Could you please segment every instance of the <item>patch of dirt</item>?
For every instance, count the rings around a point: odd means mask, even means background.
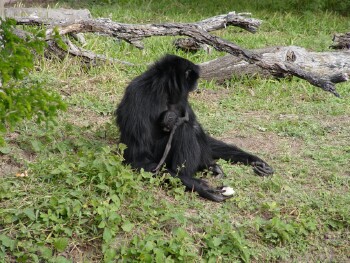
[[[80,241],[82,242],[78,242],[75,244],[71,245],[67,251],[60,253],[60,256],[73,260],[73,262],[100,262],[101,260],[102,254],[101,256],[101,251],[99,251],[97,241],[96,244],[92,241],[93,242],[88,242]]]
[[[35,153],[21,149],[16,140],[21,133],[15,132],[11,132],[6,135],[6,139],[8,143],[8,147],[10,148],[10,152],[8,154],[4,154],[0,153],[0,177],[12,176],[18,173],[23,173],[25,170],[24,165],[26,161],[34,161],[36,157]]]
[[[191,94],[191,97],[203,101],[210,101],[210,103],[215,103],[228,96],[228,95],[233,92],[231,90],[222,88],[222,89],[217,90],[205,89],[199,89],[195,91]]]
[[[72,124],[77,126],[84,127],[91,126],[98,127],[102,125],[110,120],[110,116],[106,116],[98,114],[96,112],[78,107],[70,107],[67,112],[67,121]]]
[[[5,155],[6,156],[1,156],[0,154],[0,177],[2,177],[14,175],[20,171],[21,166],[12,160],[12,159]]]
[[[223,136],[222,135],[220,139],[228,143],[233,144],[239,147],[248,151],[257,152],[263,152],[268,153],[272,155],[280,154],[281,152],[286,153],[293,155],[299,154],[302,150],[303,146],[303,142],[301,139],[289,137],[282,137],[270,132],[266,132],[256,133],[248,135],[244,135],[240,134],[238,130],[233,130],[228,132]]]
[[[329,133],[331,135],[345,134],[343,135],[346,136],[350,136],[350,116],[324,116],[317,118],[318,120]]]
[[[30,162],[34,161],[36,157],[35,153],[25,151],[21,149],[13,143],[10,143],[11,148],[11,153],[7,155],[4,155],[0,154],[0,177],[11,176],[13,176],[18,173],[22,173],[25,171],[26,167],[25,162],[29,161]]]

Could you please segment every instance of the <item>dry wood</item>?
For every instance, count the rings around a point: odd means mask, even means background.
[[[1,18],[5,17],[5,12],[4,7],[5,1],[4,0],[0,0],[0,17],[3,17]]]
[[[228,26],[236,26],[244,29],[252,33],[255,33],[263,21],[250,17],[252,13],[243,13],[229,12],[231,13],[215,16],[192,24],[198,26],[198,28],[208,32],[214,31],[225,28]]]
[[[350,49],[350,32],[343,34],[335,34],[333,38],[333,45],[330,46],[330,48],[337,49]]]
[[[85,9],[81,9],[77,10],[73,9],[65,9],[61,8],[57,9],[39,8],[5,8],[5,16],[10,18],[19,19],[22,17],[25,17],[35,19],[40,19],[42,24],[50,24],[54,21],[67,22],[72,22],[80,20],[91,19],[91,14],[89,10]]]
[[[348,80],[350,73],[350,51],[326,52],[313,52],[297,46],[289,46],[287,47],[275,47],[253,50],[254,53],[261,57],[264,64],[258,64],[262,62],[252,64],[236,56],[228,55],[200,64],[201,68],[201,77],[208,80],[214,79],[221,81],[236,76],[252,75],[257,74],[264,76],[269,76],[284,77],[289,75],[293,75],[305,79],[315,86],[322,87],[326,90],[331,92],[337,95],[334,89],[334,84]],[[272,69],[276,66],[276,70]]]
[[[250,17],[252,13],[240,13],[230,12],[230,13],[209,18],[196,23],[198,28],[208,32],[214,31],[225,28],[232,25],[239,27],[248,31],[255,34],[262,22],[261,20]],[[179,38],[174,41],[175,48],[181,49],[185,51],[196,51],[200,49],[204,49],[209,50],[208,45],[202,44],[197,43],[194,39],[190,38]]]
[[[40,3],[41,4],[50,5],[48,4],[52,4],[53,5],[58,2],[55,0],[5,0],[5,6],[12,6],[17,3],[20,3],[21,5],[25,4],[26,6],[31,5],[36,5]],[[55,3],[53,3],[54,1]]]
[[[79,47],[73,44],[68,38],[63,39],[67,46],[67,50],[58,45],[54,40],[48,40],[47,43],[48,45],[45,51],[45,56],[50,57],[54,56],[59,58],[64,59],[68,54],[75,57],[80,57],[84,63],[88,64],[93,66],[98,64],[102,61],[104,62],[121,64],[129,66],[133,66],[134,64],[124,61],[112,58],[108,58],[103,55],[96,54],[90,51]]]
[[[198,22],[190,23],[185,23],[159,24],[133,25],[114,22],[108,19],[87,19],[75,22],[69,22],[57,20],[48,20],[33,16],[29,17],[15,17],[18,24],[33,25],[49,25],[46,34],[49,45],[47,55],[51,52],[56,53],[60,58],[65,57],[68,51],[71,55],[81,57],[85,63],[89,61],[93,63],[98,61],[117,62],[129,65],[133,65],[130,63],[108,58],[101,55],[97,55],[91,52],[78,47],[70,43],[69,47],[74,47],[66,51],[53,42],[53,31],[57,29],[61,35],[81,33],[92,32],[111,36],[128,42],[139,48],[143,48],[142,39],[148,37],[154,36],[177,35],[187,35],[180,33],[188,28],[192,28],[205,33],[202,29],[210,31],[228,27],[234,25],[245,29],[254,33],[261,24],[261,20],[248,17],[250,13],[239,13],[231,12],[227,14],[216,16]]]
[[[262,21],[252,18],[248,18],[240,14],[236,14],[231,12],[226,15],[220,15],[197,22],[191,23],[176,23],[154,24],[127,24],[114,22],[109,19],[85,19],[74,23],[57,20],[51,21],[50,25],[58,27],[60,35],[64,35],[70,33],[83,33],[90,32],[103,34],[127,41],[129,43],[134,45],[139,48],[143,49],[142,39],[154,36],[173,36],[182,35],[191,37],[191,31],[187,35],[186,31],[192,28],[194,32],[202,32],[206,33],[206,30],[211,31],[227,27],[228,26],[238,26],[254,33],[260,25]],[[18,24],[35,25],[47,24],[49,21],[36,17],[16,17]],[[50,38],[52,36],[53,28],[47,31],[47,37]],[[214,36],[207,34],[209,38]]]
[[[46,41],[54,41],[54,30],[61,35],[92,32],[106,35],[126,41],[140,48],[144,48],[141,42],[142,39],[154,36],[186,36],[192,38],[198,43],[208,45],[219,51],[223,51],[232,55],[225,63],[217,64],[222,59],[202,64],[203,76],[208,79],[211,76],[215,78],[210,72],[219,72],[224,79],[224,71],[228,79],[234,73],[233,69],[249,70],[247,72],[269,74],[282,77],[289,75],[295,76],[306,80],[313,85],[339,96],[335,88],[335,84],[348,80],[349,57],[347,52],[338,53],[324,52],[309,52],[302,48],[298,47],[281,47],[264,50],[268,52],[256,50],[247,50],[238,46],[233,43],[208,33],[205,29],[212,29],[217,28],[223,25],[233,25],[226,22],[222,23],[223,16],[219,19],[215,18],[216,23],[209,19],[194,23],[175,23],[153,24],[127,24],[114,22],[109,19],[89,19],[73,22],[60,22],[56,21],[46,30]],[[87,55],[83,50],[76,47],[70,43],[68,52],[73,55],[79,56],[91,61],[105,58],[95,55],[91,52]],[[17,18],[18,24],[27,24],[38,25],[44,23],[43,19],[37,18]],[[226,20],[230,16],[226,15]],[[207,28],[204,26],[208,24]]]

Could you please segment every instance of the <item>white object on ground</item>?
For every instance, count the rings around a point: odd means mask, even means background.
[[[225,192],[222,192],[222,195],[226,196],[230,196],[234,194],[235,192],[233,189],[233,188],[226,186],[227,187],[223,187],[222,190]]]

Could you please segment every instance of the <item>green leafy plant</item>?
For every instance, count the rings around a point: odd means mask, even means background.
[[[282,220],[277,216],[276,216],[269,220],[256,219],[258,220],[256,222],[258,230],[262,233],[264,240],[269,243],[276,244],[286,243],[291,241],[293,237],[297,236],[299,226],[297,223],[287,223]]]
[[[43,41],[44,32],[39,30],[34,34],[26,33],[26,38],[21,38],[15,34],[15,21],[10,19],[6,20],[0,19],[0,26],[0,84],[0,145],[4,143],[4,133],[14,128],[16,124],[25,119],[31,119],[36,116],[36,122],[48,121],[52,121],[57,114],[57,110],[64,110],[66,107],[61,98],[57,93],[44,88],[45,83],[31,81],[27,76],[34,67],[34,53],[41,54],[45,45],[45,41]]]
[[[25,38],[21,38],[14,33],[16,22],[15,20],[9,19],[4,20],[0,17],[0,31],[1,35],[0,42],[0,78],[3,85],[7,83],[11,78],[17,79],[21,79],[27,75],[34,66],[34,56],[33,51],[40,53],[42,52],[46,42],[43,41],[44,31],[37,31],[36,34],[31,34],[24,31],[27,34]]]
[[[224,261],[232,262],[236,260],[241,260],[244,262],[250,262],[250,256],[249,248],[247,242],[244,237],[243,233],[238,229],[234,230],[229,223],[226,222],[212,229],[204,236],[203,241],[205,245],[203,250],[204,256],[209,262],[217,262],[217,259],[220,258]]]
[[[165,236],[162,232],[156,231],[151,231],[141,236],[135,236],[130,243],[121,248],[121,257],[124,262],[155,262],[159,263],[168,262],[193,262],[197,257],[196,250],[194,246],[194,241],[186,230],[182,228],[175,228],[169,236]]]
[[[43,245],[55,254],[65,251],[69,246],[69,239],[74,235],[80,235],[92,232],[101,233],[102,247],[104,254],[109,252],[115,236],[119,231],[130,232],[134,226],[131,222],[123,219],[118,212],[124,199],[133,195],[139,190],[138,180],[127,167],[121,164],[122,159],[120,155],[114,153],[109,147],[97,148],[93,146],[83,145],[77,152],[67,155],[59,161],[51,159],[49,156],[38,165],[28,171],[38,176],[34,179],[37,184],[40,180],[44,188],[52,183],[58,187],[52,188],[49,199],[39,199],[27,206],[24,205],[21,209],[10,209],[0,210],[1,224],[14,224],[10,235],[0,235],[0,259],[7,252],[11,252],[17,259],[24,258],[33,259],[43,246],[35,245],[35,238],[27,238],[28,232],[38,237],[51,233]],[[2,202],[7,200],[20,198],[23,194],[19,185],[14,181],[6,181],[0,188],[0,198]],[[31,245],[31,253],[28,252],[28,241]],[[40,231],[40,227],[45,227],[45,232]],[[26,224],[25,228],[19,227]],[[18,189],[13,191],[14,187]]]

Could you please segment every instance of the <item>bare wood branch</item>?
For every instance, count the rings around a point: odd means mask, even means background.
[[[140,48],[144,47],[139,42],[144,38],[153,36],[176,35],[184,35],[178,33],[178,31],[174,30],[176,26],[180,27],[192,27],[209,32],[212,31],[225,28],[229,26],[237,26],[242,28],[251,32],[256,32],[257,28],[261,25],[262,21],[258,19],[248,17],[251,13],[241,13],[229,12],[231,13],[215,16],[198,22],[190,23],[182,23],[156,24],[134,25],[118,23],[112,21],[108,19],[101,19],[91,20],[83,18],[80,23],[71,24],[72,21],[66,21],[62,19],[57,19],[51,20],[50,25],[61,27],[61,34],[65,34],[76,31],[82,32],[97,32],[112,36],[118,35],[119,38],[121,32],[117,30],[126,30],[121,38],[122,39]],[[24,24],[35,25],[48,24],[47,19],[33,15],[25,17],[13,15],[16,19],[18,24]],[[173,29],[168,34],[163,31],[169,29]],[[91,27],[90,31],[86,27]],[[83,23],[86,26],[82,26]],[[98,30],[99,27],[102,30]],[[137,32],[135,35],[135,29]]]
[[[3,18],[5,17],[5,12],[4,7],[5,1],[4,0],[0,0],[0,17]]]
[[[40,25],[41,24],[50,24],[54,21],[67,22],[74,22],[74,21],[90,19],[92,18],[90,11],[87,9],[65,9],[61,8],[57,9],[41,8],[5,8],[5,16],[10,18],[19,19],[22,17],[26,18],[37,19],[41,21]]]
[[[201,78],[209,81],[214,80],[218,82],[222,82],[235,76],[251,76],[258,75],[266,77],[270,77],[275,76],[283,77],[285,75],[279,75],[266,69],[264,69],[253,63],[250,63],[240,57],[234,56],[229,54],[210,61],[204,62],[200,64],[201,72]],[[253,51],[257,54],[261,55],[269,51],[270,49],[258,49]]]
[[[264,76],[271,76],[284,77],[289,75],[293,75],[306,80],[314,85],[332,93],[338,97],[338,93],[333,89],[336,83],[347,81],[350,74],[350,51],[326,52],[315,52],[309,51],[301,47],[292,46],[286,47],[275,47],[253,50],[262,60],[256,63],[252,64],[242,59],[231,55],[227,55],[201,64],[201,77],[208,80],[216,79],[220,81],[236,76],[252,75],[257,74]]]
[[[135,66],[132,63],[112,58],[109,58],[105,56],[97,54],[94,53],[85,49],[79,47],[75,45],[67,38],[65,41],[69,48],[68,51],[69,54],[78,57],[83,58],[85,63],[95,65],[102,61],[103,62],[114,64],[118,63],[119,64],[123,64],[129,66]]]
[[[145,24],[126,24],[114,22],[109,19],[91,19],[70,23],[59,23],[55,24],[56,27],[49,28],[46,32],[46,39],[48,40],[53,39],[54,31],[57,30],[60,35],[63,35],[73,33],[89,33],[87,32],[99,33],[127,41],[129,43],[137,43],[144,38],[155,36],[178,36],[176,35],[188,36],[194,38],[199,42],[213,46],[216,49],[236,55],[242,55],[249,59],[254,59],[254,56],[250,52],[243,49],[233,43],[212,35],[204,31],[197,28],[196,24],[186,23]],[[18,24],[40,25],[44,20],[37,18],[16,18]]]
[[[297,59],[310,55],[310,52],[301,52],[302,48],[295,47],[277,48],[276,54],[268,53],[261,53],[244,49],[231,42],[210,34],[202,29],[195,23],[176,23],[154,24],[126,24],[114,22],[108,19],[90,19],[68,23],[55,23],[56,28],[50,27],[46,32],[46,37],[47,41],[53,40],[54,29],[58,31],[60,35],[64,35],[74,33],[84,33],[88,32],[99,33],[124,40],[130,43],[139,43],[142,39],[154,36],[187,36],[199,43],[210,45],[216,50],[225,52],[235,56],[241,61],[259,67],[260,71],[280,76],[293,75],[306,80],[312,84],[338,96],[334,84],[348,80],[348,72],[338,72],[330,71],[326,74],[316,70],[313,66],[303,65],[302,59],[299,64]],[[40,24],[41,20],[36,18],[20,18],[18,23],[29,24]],[[331,59],[337,60],[338,54]],[[339,63],[347,64],[342,59]],[[309,58],[313,59],[314,55]]]
[[[97,54],[85,49],[76,46],[68,38],[63,40],[67,44],[68,48],[67,50],[61,47],[53,40],[46,41],[48,45],[45,51],[45,56],[51,58],[55,56],[63,60],[68,55],[75,57],[79,57],[82,61],[84,63],[92,66],[100,64],[101,62],[105,63],[116,64],[122,64],[128,66],[135,66],[131,63],[113,58],[109,58],[103,55]]]
[[[350,32],[343,34],[335,34],[333,38],[333,45],[330,46],[330,48],[337,49],[350,49]]]
[[[241,48],[233,43],[212,35],[211,35],[205,31],[198,29],[196,25],[189,23],[176,23],[154,24],[126,24],[114,22],[109,19],[89,19],[91,20],[86,20],[69,23],[54,23],[55,27],[51,27],[46,30],[46,41],[54,39],[54,32],[57,32],[61,35],[76,33],[99,33],[127,41],[129,43],[137,43],[144,38],[155,36],[171,36],[182,35],[191,37],[202,43],[212,46],[219,51],[224,51],[239,56],[243,56],[248,60],[255,60],[254,54]],[[46,22],[39,18],[16,18],[18,24],[39,25]]]
[[[215,31],[221,29],[225,28],[228,26],[236,26],[255,34],[262,22],[260,19],[250,18],[251,13],[240,13],[236,14],[236,12],[230,12],[230,13],[213,17],[194,23],[198,28],[207,32]],[[187,51],[196,51],[200,49],[208,49],[208,45],[202,45],[198,43],[194,40],[190,38],[179,38],[174,41],[174,45],[178,48]]]
[[[33,8],[6,8],[6,12],[8,16],[16,19],[18,23],[29,24],[49,24],[53,25],[60,24],[64,22],[69,22],[81,20],[87,20],[91,18],[90,12],[86,9],[79,10],[67,9],[55,9]],[[251,18],[251,13],[237,13],[233,11],[226,14],[216,16],[196,22],[187,24],[195,26],[199,29],[209,32],[224,29],[229,26],[237,26],[250,32],[255,33],[261,24],[261,20],[255,18]]]
[[[216,16],[194,23],[199,29],[209,32],[214,31],[225,28],[229,26],[236,26],[246,30],[254,34],[260,26],[262,22],[261,20],[250,17],[252,13],[243,13],[229,12],[231,13]]]
[[[97,65],[101,63],[122,64],[128,66],[135,66],[132,63],[113,58],[109,58],[103,55],[96,54],[88,50],[82,48],[75,45],[67,38],[63,38],[63,40],[67,45],[67,50],[59,45],[53,40],[47,40],[47,46],[44,53],[46,57],[51,58],[56,57],[60,59],[64,59],[69,55],[80,58],[83,63],[91,65]],[[13,32],[19,37],[25,39],[28,37],[34,37],[31,33],[16,28]]]

